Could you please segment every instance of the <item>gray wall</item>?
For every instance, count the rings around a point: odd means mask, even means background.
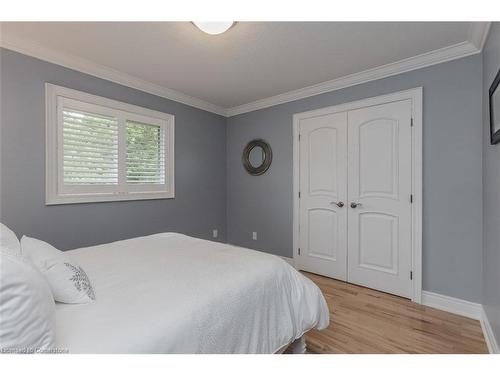
[[[228,242],[266,251],[283,256],[292,257],[292,114],[299,112],[343,103],[420,86],[424,87],[424,148],[423,261],[423,289],[476,302],[481,301],[482,238],[482,57],[477,55],[458,60],[352,87],[232,117],[228,120],[227,135],[227,236]],[[267,139],[273,148],[273,163],[265,176],[253,177],[246,174],[241,164],[241,152],[246,142],[257,137]],[[252,231],[258,231],[258,241],[251,240]]]
[[[24,234],[46,240],[62,250],[166,231],[177,231],[204,238],[211,238],[212,229],[218,229],[220,239],[225,240],[226,201],[225,182],[226,118],[103,80],[7,50],[3,48],[0,52],[1,100],[1,197],[0,220],[16,232],[18,236]],[[164,112],[175,114],[176,198],[168,200],[158,200],[45,206],[45,129],[44,82],[51,83]]]
[[[209,239],[212,229],[218,229],[221,240],[285,256],[292,256],[292,114],[419,86],[424,86],[424,206],[423,277],[424,289],[477,302],[481,301],[482,265],[482,146],[481,131],[482,59],[479,55],[261,110],[226,119],[213,114],[6,50],[0,50],[1,105],[0,180],[0,220],[12,228],[18,235],[27,234],[50,242],[62,249],[67,249],[169,230],[177,231]],[[44,119],[44,82],[49,82],[145,107],[174,114],[176,118],[176,199],[161,200],[45,206]],[[264,176],[252,177],[245,173],[241,164],[241,152],[246,142],[256,137],[267,139],[273,148],[274,160],[270,170]],[[498,205],[497,211],[485,206],[488,229],[484,233],[488,245],[484,256],[492,257],[498,266],[498,229]],[[494,269],[486,273],[485,292],[490,301],[489,310],[498,309],[498,268],[488,262],[484,267]],[[485,168],[488,172],[485,194],[498,194],[498,167],[486,154],[493,151],[498,161],[498,148],[485,150]],[[251,240],[252,231],[258,231],[258,241]]]
[[[484,69],[483,67],[484,86],[483,93],[484,120],[483,178],[484,242],[483,265],[483,304],[487,315],[496,337],[497,342],[500,343],[500,144],[490,145],[488,102],[488,91],[491,84],[500,67],[500,23],[494,23],[491,28],[489,36],[483,52]]]

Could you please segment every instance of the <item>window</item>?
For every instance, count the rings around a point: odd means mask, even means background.
[[[46,83],[47,136],[46,145],[46,204],[55,204],[125,200],[174,198],[174,116]]]

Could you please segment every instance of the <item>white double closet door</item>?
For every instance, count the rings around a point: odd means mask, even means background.
[[[303,119],[299,123],[299,180],[300,184],[299,213],[299,238],[300,254],[297,262],[300,269],[380,290],[405,297],[411,297],[411,177],[411,100],[404,100],[350,111]]]

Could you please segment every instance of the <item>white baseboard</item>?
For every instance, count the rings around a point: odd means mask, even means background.
[[[491,354],[499,354],[500,352],[499,347],[494,335],[493,331],[483,307],[481,304],[467,301],[427,291],[422,291],[422,304],[431,307],[477,320],[479,320],[488,349]]]
[[[291,266],[295,268],[295,262],[293,258],[288,257],[280,256],[281,258],[291,265]]]
[[[481,325],[484,337],[490,354],[500,354],[500,350],[487,316],[484,310],[484,308],[482,308],[482,316],[480,320]]]
[[[475,303],[460,299],[443,295],[438,294],[433,292],[426,291],[422,291],[422,304],[431,307],[459,315],[478,320],[481,320],[483,313],[482,305],[478,303]]]

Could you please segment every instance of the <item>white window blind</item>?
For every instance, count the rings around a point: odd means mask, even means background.
[[[46,200],[47,204],[56,204],[124,200],[174,198],[174,116],[167,114],[49,84],[46,86],[47,104],[47,184]]]
[[[161,184],[165,182],[165,169],[164,164],[165,154],[163,137],[161,133],[161,127],[158,126],[145,124],[127,120],[127,183],[133,183],[137,184],[144,183]]]
[[[118,122],[116,118],[87,113],[75,110],[63,109],[63,164],[64,184],[75,185],[110,184],[118,184]]]

